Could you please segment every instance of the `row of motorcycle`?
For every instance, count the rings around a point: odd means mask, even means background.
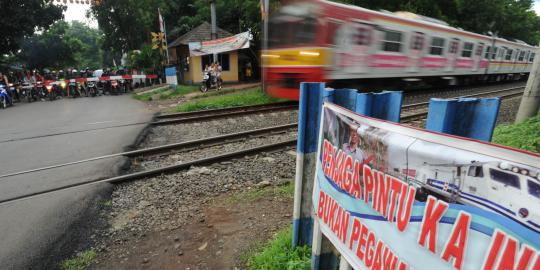
[[[59,84],[48,83],[39,81],[34,83],[25,82],[11,83],[8,85],[0,84],[0,109],[6,108],[13,105],[16,102],[20,102],[25,101],[29,103],[41,100],[44,101],[46,100],[53,101],[57,99],[66,97],[70,98],[87,97],[94,97],[102,95],[117,95],[130,92],[134,87],[132,79],[121,79],[119,80],[96,81],[76,82],[78,81],[63,82]],[[146,85],[152,85],[153,81],[148,79],[143,83]],[[134,86],[138,87],[139,83]]]

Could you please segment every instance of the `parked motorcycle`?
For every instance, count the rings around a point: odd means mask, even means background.
[[[110,83],[110,94],[112,95],[116,95],[121,93],[120,85],[117,80],[111,80]]]
[[[68,86],[68,90],[69,96],[73,98],[80,97],[81,95],[81,94],[78,83],[76,82],[69,82]]]
[[[57,94],[56,90],[55,89],[54,85],[50,84],[45,85],[45,87],[47,91],[47,98],[50,100],[48,101],[52,101],[56,100]]]
[[[119,79],[121,80],[118,80],[119,84],[120,92],[124,93],[128,93],[128,92],[130,89],[128,84],[129,84],[128,80],[123,79]]]
[[[87,87],[86,87],[88,95],[92,97],[96,97],[98,94],[98,90],[97,85],[94,81],[90,81],[88,82],[87,83]]]
[[[37,93],[38,98],[44,100],[47,98],[48,94],[47,90],[44,85],[43,82],[39,81],[35,83],[35,89]]]
[[[0,109],[3,109],[13,105],[13,101],[11,97],[8,92],[7,86],[3,84],[0,84]]]
[[[200,89],[201,92],[206,92],[211,89],[221,90],[222,88],[222,80],[219,78],[212,78],[214,77],[210,76],[210,72],[203,72],[203,80]]]
[[[21,100],[24,99],[29,103],[33,101],[37,101],[38,97],[34,87],[29,83],[27,82],[23,82],[21,83],[20,92],[20,96]]]

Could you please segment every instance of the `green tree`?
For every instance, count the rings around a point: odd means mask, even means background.
[[[73,67],[82,68],[87,67],[96,68],[102,66],[100,46],[101,36],[99,30],[91,28],[79,22],[68,23],[64,21],[59,21],[51,26],[49,29],[39,34],[35,34],[30,37],[23,40],[19,57],[29,68],[49,68],[60,69],[68,67]]]
[[[0,10],[2,15],[0,17],[0,54],[16,53],[20,47],[20,43],[23,37],[30,36],[37,30],[45,30],[52,24],[63,17],[63,13],[64,7],[54,5],[52,1],[44,0],[2,0],[0,3]]]

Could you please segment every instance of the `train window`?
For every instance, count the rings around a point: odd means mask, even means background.
[[[463,48],[461,56],[463,57],[470,58],[472,55],[473,47],[473,43],[467,42],[465,42]]]
[[[485,44],[483,43],[479,43],[476,49],[476,51],[475,55],[480,56],[478,55],[482,55],[482,54],[484,47]]]
[[[511,186],[520,189],[520,184],[519,177],[516,175],[505,172],[495,169],[491,169],[489,170],[491,179],[495,181],[503,184],[506,186]]]
[[[433,37],[431,43],[430,50],[430,54],[433,55],[442,55],[444,50],[445,42],[446,41],[442,38],[437,37]]]
[[[420,32],[415,32],[413,37],[411,40],[411,49],[414,50],[418,51],[423,49],[424,41],[424,34]]]
[[[359,27],[357,28],[356,37],[356,44],[359,45],[369,45],[371,40],[371,29],[367,27]]]
[[[481,177],[485,176],[483,174],[482,166],[471,166],[469,169],[468,174],[466,175],[473,177]]]
[[[382,49],[383,51],[392,52],[401,52],[402,33],[394,31],[384,30],[383,29],[384,35],[382,42]]]
[[[523,60],[525,56],[525,51],[521,51],[519,54],[518,61],[521,61],[519,62],[523,61]]]
[[[535,57],[535,53],[531,53],[529,57],[529,62],[533,63],[531,62],[533,62]]]
[[[537,198],[540,198],[540,184],[537,183],[530,180],[527,181],[528,189],[529,194],[530,194]]]
[[[341,27],[342,24],[339,22],[331,20],[330,19],[327,23],[326,42],[328,44],[335,45],[337,44],[336,39],[337,38],[336,34],[337,30]]]
[[[499,49],[498,47],[493,47],[493,51],[492,52],[491,57],[492,61],[494,59],[496,59],[497,53]]]
[[[488,46],[486,50],[484,55],[484,59],[488,59],[491,51],[491,48],[493,47],[489,46]]]
[[[510,60],[512,59],[513,51],[512,49],[507,49],[505,57],[505,60]]]
[[[452,54],[456,54],[458,50],[459,44],[459,39],[453,39],[450,44],[449,49],[449,53]]]

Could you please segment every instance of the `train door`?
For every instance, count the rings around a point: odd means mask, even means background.
[[[459,50],[459,46],[460,40],[456,38],[453,38],[450,42],[447,59],[448,59],[447,67],[446,67],[445,71],[450,72],[450,71],[454,71],[456,64],[457,58],[457,54]]]
[[[367,73],[369,51],[372,43],[373,38],[373,28],[370,24],[355,22],[357,23],[353,23],[352,32],[352,46],[351,56],[353,60],[353,64],[348,72],[352,73]]]
[[[421,64],[420,60],[424,55],[425,34],[421,32],[414,32],[412,36],[410,41],[411,45],[410,44],[409,59],[410,59],[408,68],[407,72],[418,72]]]
[[[482,54],[484,49],[485,44],[483,43],[478,43],[473,57],[473,67],[472,71],[478,71],[478,70],[480,67],[481,62],[482,58]]]
[[[492,55],[493,69],[495,71],[499,71],[502,64],[502,58],[501,56],[504,51],[504,47],[494,47],[494,51]]]
[[[511,70],[516,70],[517,72],[518,68],[517,65],[519,54],[522,52],[520,51],[522,50],[518,49],[516,50],[514,55],[512,55]]]
[[[471,194],[477,197],[485,198],[488,196],[487,183],[485,175],[483,166],[479,165],[472,165],[464,170],[464,174],[465,174],[461,192],[465,194]]]

